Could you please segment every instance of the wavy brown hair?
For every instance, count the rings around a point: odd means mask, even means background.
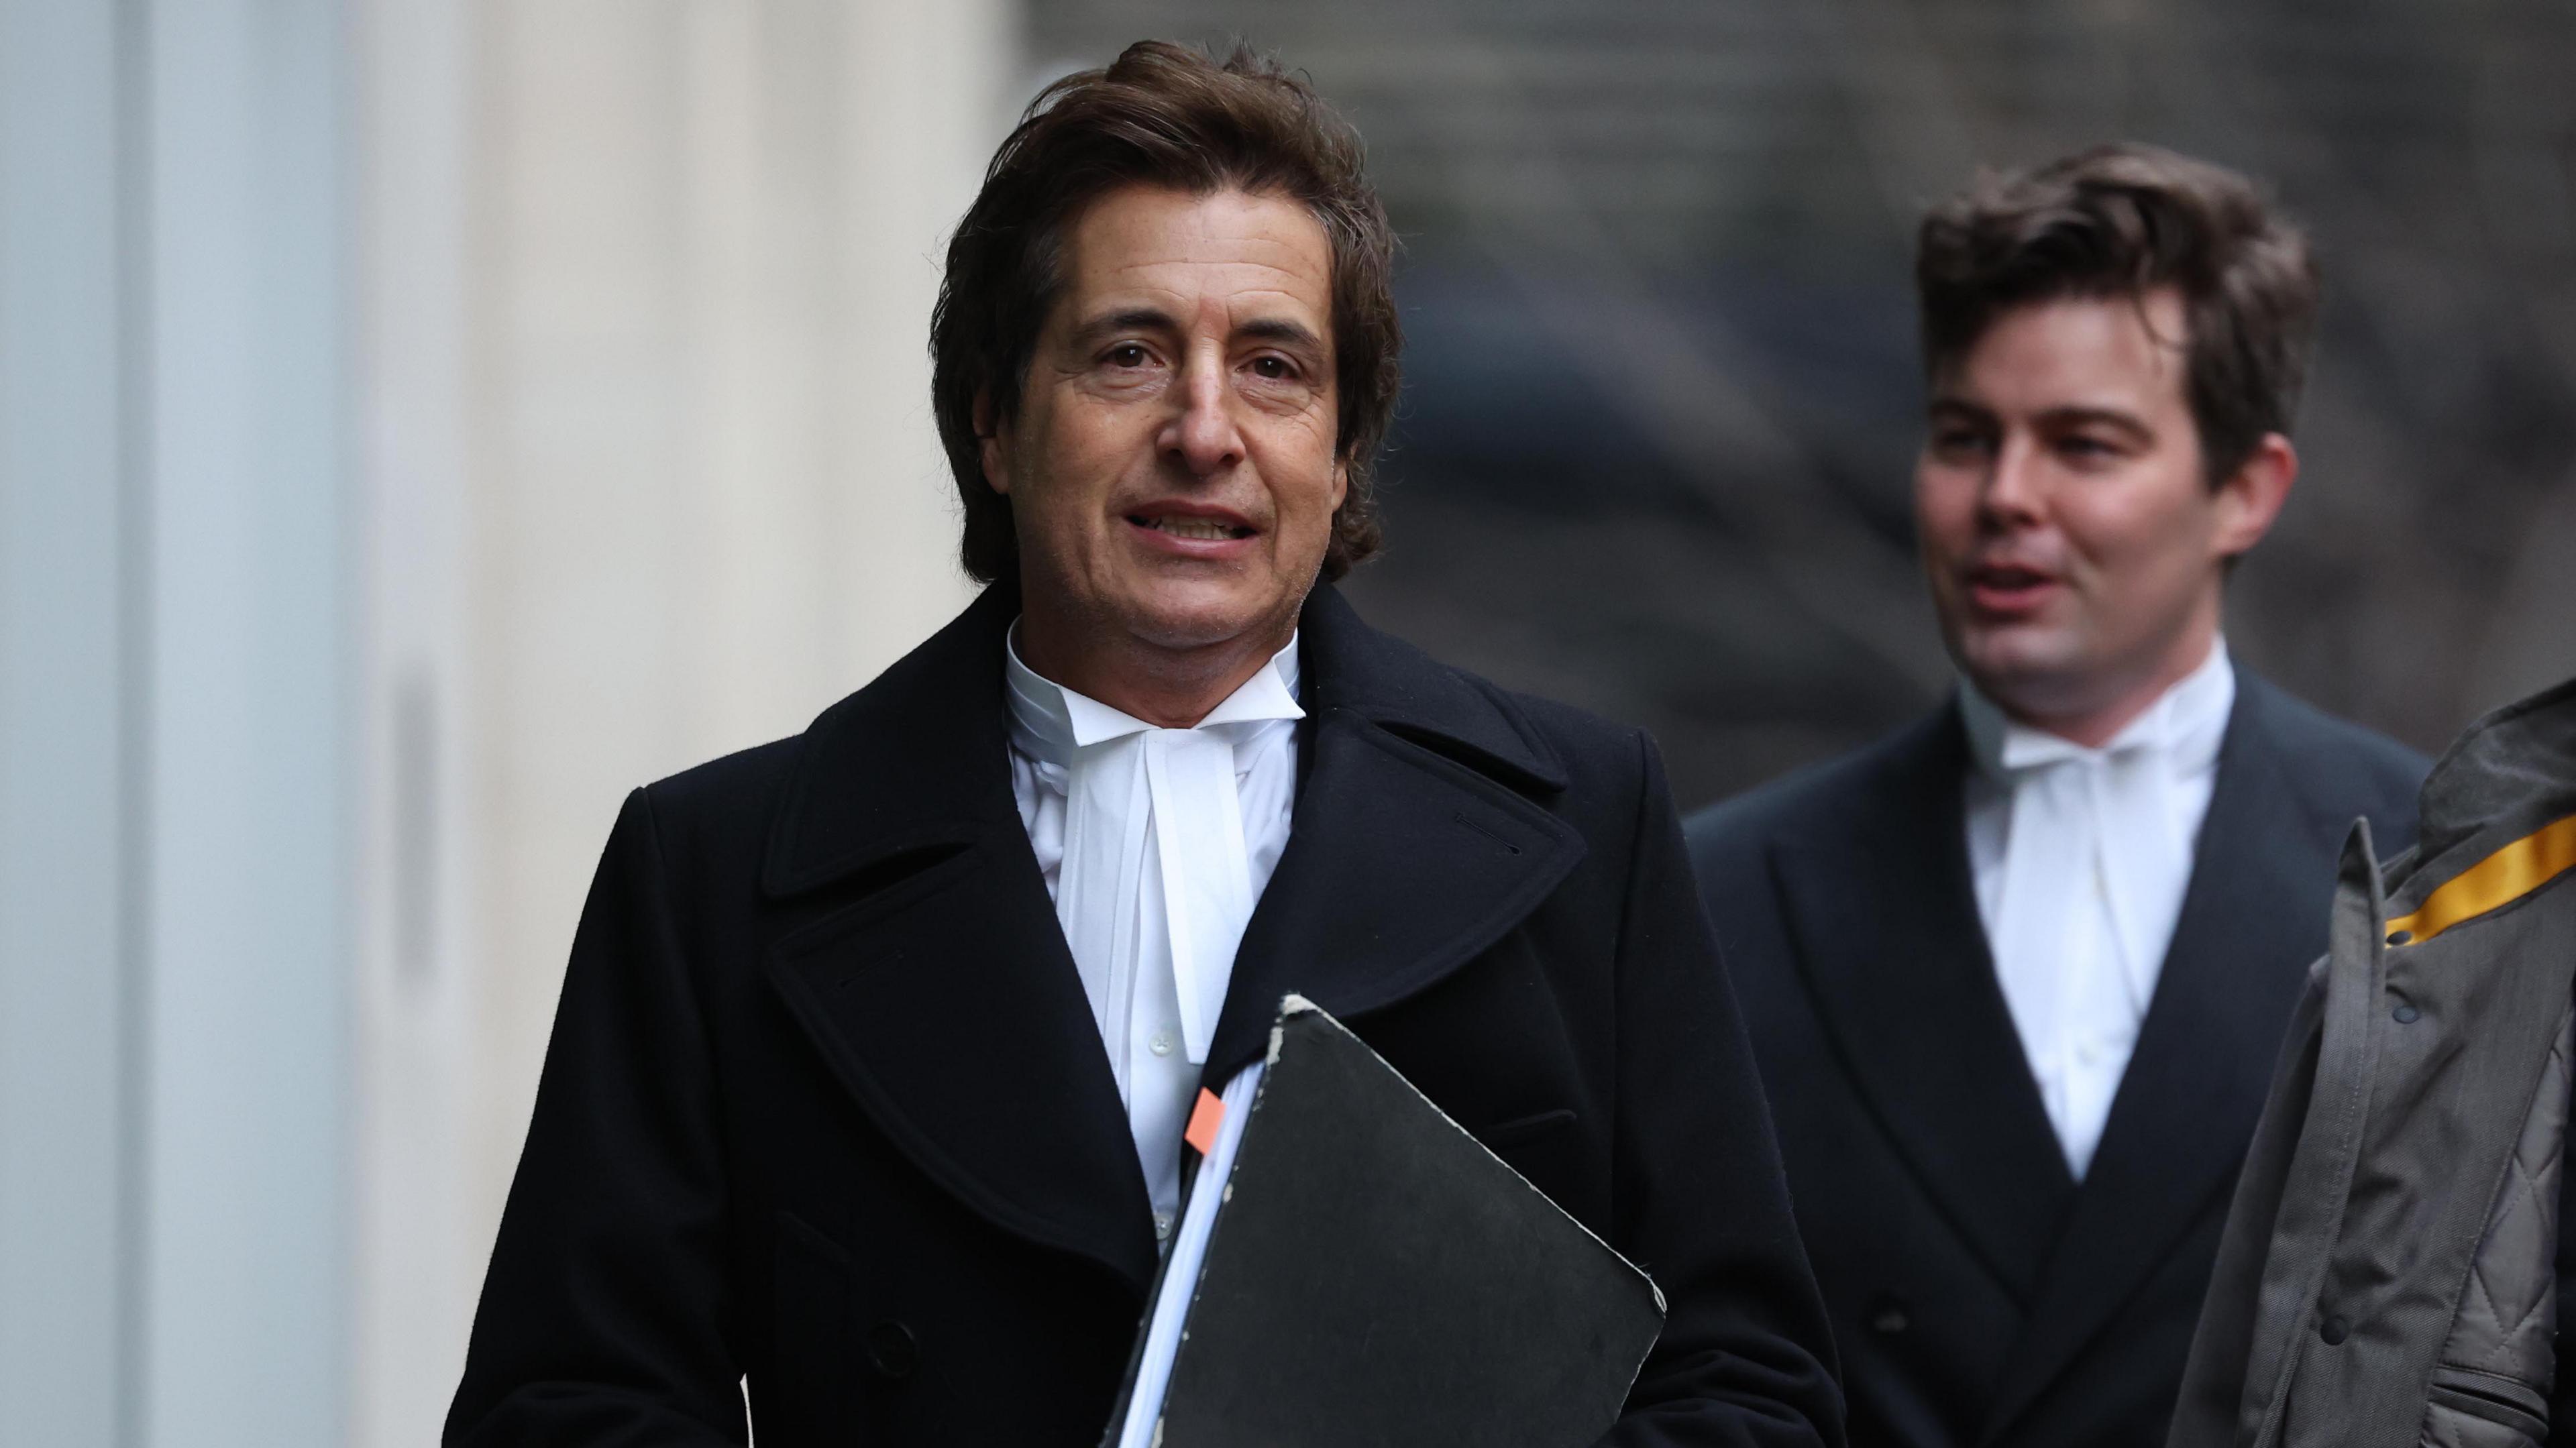
[[[2319,275],[2304,234],[2275,214],[2258,188],[2239,173],[2158,148],[2122,143],[2097,147],[2030,171],[1981,174],[1970,190],[1930,211],[1919,228],[1916,273],[1926,371],[1936,378],[1960,361],[2003,311],[2027,304],[2069,298],[2140,298],[2169,286],[2179,293],[2187,317],[2186,392],[2213,487],[2235,472],[2269,433],[2289,434],[2305,382],[2319,308]]]
[[[1069,75],[1041,92],[993,158],[980,191],[950,242],[931,332],[934,413],[963,507],[962,563],[969,576],[986,583],[1017,573],[1018,549],[1010,502],[982,476],[977,415],[980,398],[987,428],[1016,417],[1035,344],[1062,287],[1063,238],[1083,209],[1111,190],[1140,183],[1205,195],[1225,189],[1285,197],[1307,206],[1326,232],[1331,254],[1332,346],[1339,411],[1336,448],[1349,480],[1321,569],[1334,580],[1378,551],[1382,537],[1373,492],[1375,454],[1390,424],[1400,382],[1401,329],[1390,289],[1395,242],[1379,198],[1366,177],[1362,142],[1302,78],[1242,46],[1220,59],[1168,42],[1133,44],[1106,68]]]

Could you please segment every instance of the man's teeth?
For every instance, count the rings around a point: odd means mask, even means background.
[[[1221,541],[1230,539],[1235,535],[1232,528],[1212,520],[1182,518],[1165,516],[1149,520],[1149,526],[1173,536],[1192,540]]]

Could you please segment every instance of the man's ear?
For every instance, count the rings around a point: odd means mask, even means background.
[[[979,389],[973,402],[972,421],[979,445],[979,464],[985,480],[996,493],[1007,495],[1010,491],[1007,442],[994,420],[994,408],[988,391]]]
[[[2298,457],[2289,439],[2278,432],[2266,434],[2245,461],[2216,490],[2217,522],[2212,541],[2214,551],[2221,559],[2233,559],[2252,549],[2265,536],[2285,504],[2299,472]]]
[[[1333,472],[1333,487],[1330,511],[1337,514],[1348,496],[1349,459],[1345,457],[1336,460]]]

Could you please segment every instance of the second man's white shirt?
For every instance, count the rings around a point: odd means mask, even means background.
[[[1976,762],[1966,784],[1966,832],[1978,906],[2000,986],[2052,1125],[2074,1176],[2081,1181],[2089,1168],[2155,990],[2192,874],[2197,839],[2212,798],[2220,748],[2236,693],[2234,675],[2222,640],[2207,659],[2098,750],[2013,722],[1969,683],[1961,683],[1960,706]]]
[[[1102,1036],[1143,1167],[1159,1238],[1167,1237],[1180,1196],[1180,1147],[1242,935],[1288,841],[1295,788],[1298,663],[1296,638],[1190,730],[1157,727],[1038,676],[1016,654],[1016,624],[1005,643],[1014,797]]]

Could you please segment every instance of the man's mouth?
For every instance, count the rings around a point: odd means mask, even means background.
[[[1997,563],[1976,566],[1967,571],[1966,580],[1971,599],[1979,608],[1991,612],[2019,612],[2035,606],[2059,581],[2055,575],[2038,569],[2012,564]]]
[[[1256,529],[1228,517],[1157,512],[1126,515],[1126,521],[1134,526],[1180,540],[1196,542],[1225,542],[1251,537]]]

